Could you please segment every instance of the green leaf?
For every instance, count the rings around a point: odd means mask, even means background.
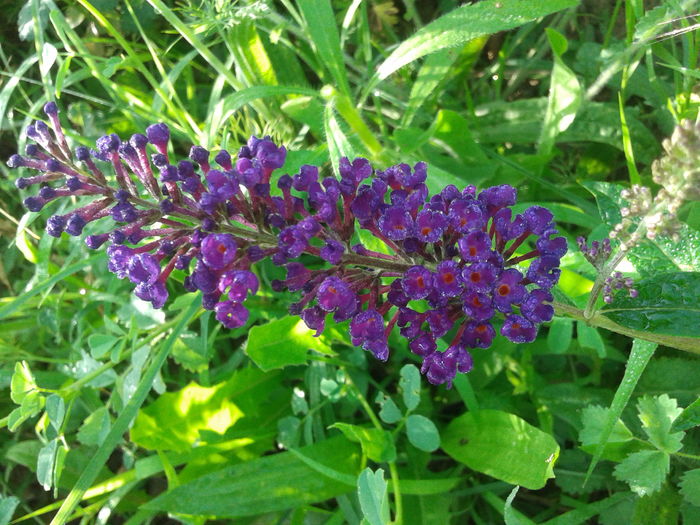
[[[400,376],[399,385],[402,391],[403,402],[409,411],[414,410],[420,402],[421,377],[418,368],[414,365],[408,364],[403,366],[400,372]]]
[[[340,39],[331,2],[312,0],[298,0],[297,4],[306,22],[306,28],[316,49],[321,65],[328,69],[332,76],[335,84],[344,95],[349,96],[351,92],[349,87],[343,54],[340,44]]]
[[[601,436],[604,430],[607,426],[606,422],[610,416],[610,409],[595,405],[583,409],[582,416],[583,427],[579,435],[582,446],[597,445],[601,442]],[[621,419],[616,419],[613,427],[610,432],[605,432],[609,435],[606,440],[607,443],[620,443],[629,441],[634,439],[634,436]]]
[[[568,350],[572,341],[573,331],[573,320],[567,318],[555,317],[550,324],[547,339],[547,344],[550,351],[556,354],[565,354]]]
[[[700,425],[700,397],[694,401],[694,402],[684,409],[680,415],[675,419],[671,427],[671,431],[683,431],[688,430],[696,426]]]
[[[653,451],[642,451],[631,454],[617,466],[614,471],[614,477],[619,480],[627,483],[632,491],[641,496],[653,493],[660,489],[665,480],[670,468],[670,457],[666,452],[655,450]]]
[[[278,419],[277,426],[278,431],[277,440],[280,445],[285,448],[288,449],[298,446],[299,440],[299,432],[301,425],[301,421],[298,417],[292,416],[289,416]]]
[[[34,40],[36,33],[40,34],[44,32],[48,21],[48,16],[50,7],[53,3],[46,0],[28,0],[22,7],[17,17],[18,35],[21,41],[27,41]],[[35,16],[34,9],[34,4],[36,4],[38,11],[37,16]],[[38,24],[38,27],[34,27]]]
[[[631,298],[625,294],[617,294],[611,304],[601,312],[618,324],[637,330],[676,336],[700,337],[700,272],[679,272],[673,273],[658,274],[635,283],[635,287],[638,291],[638,297]]]
[[[120,339],[111,335],[105,334],[93,334],[88,337],[88,345],[90,348],[90,353],[94,359],[99,359],[105,355],[118,343]]]
[[[231,518],[256,515],[288,509],[312,503],[317,503],[353,491],[353,485],[347,484],[322,474],[291,452],[284,452],[240,463],[200,477],[165,493],[145,504],[142,508],[162,512],[213,515]],[[304,456],[330,470],[354,479],[358,472],[360,456],[358,448],[343,437],[336,437],[299,449]]]
[[[391,424],[398,422],[402,418],[402,414],[395,402],[392,399],[379,391],[374,401],[380,405],[380,410],[379,415],[380,419],[386,423]]]
[[[582,88],[576,76],[563,61],[562,56],[569,47],[565,37],[553,29],[547,28],[545,29],[554,57],[554,63],[551,76],[547,108],[545,114],[539,141],[538,154],[549,155],[554,147],[556,137],[571,125],[583,100]]]
[[[301,318],[294,316],[288,316],[281,319],[271,321],[265,324],[253,326],[250,330],[246,346],[246,352],[256,365],[265,371],[292,365],[305,364],[307,354],[310,349],[326,354],[332,354],[330,347],[322,336],[317,338],[313,335],[315,331],[309,330]]]
[[[402,42],[379,67],[377,77],[382,80],[409,63],[426,55],[452,47],[460,46],[475,38],[514,28],[560,10],[575,6],[579,3],[574,0],[551,0],[547,2],[521,2],[517,0],[490,0],[457,8],[420,29],[411,37]]]
[[[426,452],[432,452],[440,447],[440,436],[437,428],[431,420],[421,415],[414,414],[409,416],[406,421],[406,429],[409,442],[417,448]]]
[[[44,490],[50,490],[55,481],[54,476],[54,470],[58,446],[58,438],[52,440],[40,449],[37,461],[37,469],[36,473],[38,482],[43,486]]]
[[[11,520],[16,508],[20,503],[19,499],[13,496],[7,496],[0,495],[0,525],[7,525]]]
[[[59,432],[66,412],[65,405],[63,398],[56,394],[52,394],[46,398],[45,405],[47,415],[51,425],[57,433]]]
[[[442,433],[442,449],[454,459],[477,471],[507,482],[535,490],[543,487],[548,479],[553,477],[553,467],[559,454],[559,447],[554,438],[528,423],[516,415],[496,410],[481,410],[475,413],[469,412],[453,420]]]
[[[111,427],[111,420],[108,408],[103,406],[92,412],[85,420],[78,431],[77,438],[83,444],[89,446],[98,446],[103,443]]]
[[[351,441],[360,443],[364,454],[376,463],[388,462],[396,460],[396,450],[393,437],[390,432],[376,428],[368,428],[345,423],[338,422],[330,426],[333,428],[337,428]]]
[[[390,523],[388,495],[387,490],[387,484],[384,478],[384,473],[383,469],[378,469],[374,473],[370,468],[366,468],[360,474],[358,478],[358,497],[364,517],[371,525],[386,525]]]
[[[680,492],[688,502],[696,506],[700,506],[700,469],[695,469],[684,472],[680,485]]]
[[[600,433],[600,438],[586,475],[586,480],[590,476],[602,455],[606,445],[634,390],[636,385],[646,366],[658,345],[647,341],[635,339],[626,366],[624,375],[620,385],[616,391]]]
[[[577,323],[577,339],[580,346],[584,348],[589,348],[595,351],[596,353],[601,359],[606,357],[607,353],[605,344],[597,328],[590,326],[582,320]]]
[[[14,372],[11,379],[11,385],[10,396],[13,402],[20,405],[29,394],[36,391],[38,387],[26,361],[25,361],[15,363]]]
[[[600,443],[604,441],[605,445],[601,455],[601,459],[620,461],[633,452],[639,451],[640,443],[634,439],[634,435],[620,419],[616,420],[612,430],[606,439],[602,440],[603,434],[606,429],[606,424],[610,416],[610,409],[595,405],[584,408],[582,414],[583,427],[579,434],[582,450],[591,454],[596,454]]]
[[[222,434],[243,416],[242,411],[228,398],[227,383],[223,382],[213,387],[204,387],[192,382],[179,391],[162,394],[156,401],[140,410],[130,433],[130,438],[133,443],[150,450],[186,452],[200,439],[200,431],[205,430]]]
[[[415,80],[412,84],[407,106],[402,118],[401,126],[406,127],[410,125],[418,110],[428,98],[434,95],[438,86],[450,73],[454,72],[453,65],[459,56],[458,50],[454,49],[445,49],[429,55],[421,66]],[[483,42],[479,40],[480,46],[478,47],[483,47]]]
[[[671,398],[666,394],[658,396],[645,396],[639,399],[637,405],[639,413],[639,418],[642,422],[643,428],[649,439],[656,447],[670,454],[676,452],[682,448],[682,440],[684,436],[684,432],[679,432],[671,433],[671,428],[674,421],[681,414],[682,409],[678,408],[676,400]]]

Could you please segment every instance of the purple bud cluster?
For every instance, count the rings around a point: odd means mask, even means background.
[[[604,267],[610,258],[612,251],[611,242],[609,238],[605,238],[602,242],[593,241],[589,247],[584,237],[578,237],[577,242],[579,249],[584,256],[599,272],[604,271]],[[615,291],[624,289],[628,291],[629,297],[634,298],[638,297],[638,292],[634,287],[634,280],[629,277],[624,277],[621,272],[614,272],[606,278],[603,284],[603,299],[605,303],[609,304],[613,302]]]
[[[68,149],[54,103],[44,108],[52,126],[36,121],[26,132],[36,143],[29,146],[25,155],[14,155],[7,164],[35,170],[39,174],[16,180],[19,188],[39,185],[38,194],[25,200],[26,207],[36,212],[58,197],[90,197],[88,202],[67,214],[51,216],[46,223],[49,236],[80,235],[87,228],[96,232],[98,219],[111,218],[112,229],[86,236],[85,243],[94,250],[107,243],[108,270],[135,283],[135,294],[160,309],[168,298],[167,280],[174,269],[185,271],[184,289],[202,292],[204,308],[215,310],[217,319],[228,328],[242,327],[250,317],[243,301],[258,291],[259,283],[252,264],[267,258],[287,271],[285,280],[271,282],[273,290],[300,293],[299,299],[289,309],[320,336],[331,313],[335,322],[349,321],[350,339],[382,361],[389,358],[389,334],[396,328],[422,363],[422,371],[431,383],[451,385],[457,372],[468,372],[474,363],[468,349],[489,347],[498,331],[515,343],[534,341],[539,324],[553,317],[551,288],[558,280],[560,259],[568,249],[564,237],[558,237],[551,212],[536,205],[515,216],[511,209],[517,198],[515,187],[504,185],[482,189],[448,186],[435,196],[428,193],[426,164],[401,164],[376,172],[366,159],[340,159],[340,177],[320,177],[318,167],[302,166],[297,174],[276,176],[276,191],[272,192],[273,172],[283,166],[287,151],[268,138],[251,138],[235,157],[223,150],[214,155],[200,146],[192,146],[188,160],[171,161],[169,154],[170,131],[165,124],[155,124],[124,142],[114,134],[98,138],[95,149]],[[451,342],[445,351],[438,350],[438,339],[449,335]],[[359,229],[368,232],[373,249],[363,244]]]
[[[584,256],[596,269],[601,270],[610,257],[612,250],[610,238],[604,238],[602,242],[597,241],[593,241],[590,247],[587,245],[586,238],[582,236],[577,238],[577,244],[581,252]]]
[[[638,296],[638,292],[634,287],[634,280],[628,277],[624,277],[621,272],[615,272],[606,278],[603,288],[603,299],[605,303],[609,304],[613,302],[615,290],[626,289],[630,298],[635,298]]]

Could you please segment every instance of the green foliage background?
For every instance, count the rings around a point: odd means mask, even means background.
[[[499,338],[491,349],[474,351],[475,369],[448,390],[423,381],[403,340],[395,336],[389,363],[376,362],[350,344],[345,326],[332,327],[318,339],[286,311],[293,298],[272,293],[268,285],[250,302],[251,321],[245,329],[222,330],[194,295],[181,296],[156,312],[130,294],[129,285],[107,273],[104,254],[88,252],[80,239],[42,236],[45,214],[25,214],[12,172],[0,166],[0,389],[0,522],[164,523],[166,518],[183,523],[397,523],[700,524],[700,400],[699,328],[700,212],[696,202],[681,209],[683,243],[660,239],[632,251],[621,269],[640,280],[638,301],[619,298],[586,324],[581,313],[596,273],[574,248],[564,259],[556,316],[531,345],[515,345]],[[522,204],[548,205],[573,248],[576,235],[602,239],[620,217],[620,190],[632,184],[652,185],[649,166],[678,121],[698,118],[698,37],[695,1],[488,0],[465,6],[455,0],[187,0],[176,3],[159,0],[31,0],[3,3],[4,25],[0,39],[0,158],[24,149],[23,131],[47,100],[58,100],[71,142],[90,146],[103,133],[129,135],[154,122],[167,122],[182,158],[192,143],[234,150],[252,134],[268,134],[291,151],[281,174],[313,162],[331,173],[341,156],[369,158],[377,167],[427,160],[431,192],[450,184],[513,184]],[[280,277],[279,268],[262,265],[261,282]]]

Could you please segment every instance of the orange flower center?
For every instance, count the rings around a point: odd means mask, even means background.
[[[501,284],[503,285],[499,286],[498,291],[499,295],[504,296],[508,295],[510,291],[510,286],[506,284]]]

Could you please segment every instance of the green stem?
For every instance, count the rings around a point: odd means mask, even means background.
[[[620,325],[616,323],[601,313],[596,311],[589,319],[585,315],[585,311],[572,306],[556,302],[552,302],[556,315],[565,315],[574,319],[585,322],[591,326],[604,329],[630,337],[644,340],[675,348],[699,355],[700,355],[700,342],[699,338],[677,336],[653,333],[634,329]]]
[[[338,112],[357,135],[370,152],[374,155],[379,155],[383,149],[382,145],[376,138],[373,133],[364,121],[356,108],[348,97],[338,92],[331,86],[325,86],[321,93],[324,98],[331,101],[335,106]]]
[[[395,516],[394,525],[402,525],[403,515],[403,511],[402,498],[400,490],[400,482],[395,461],[388,461],[394,496],[395,510]],[[380,420],[364,396],[356,386],[349,373],[346,372],[346,381],[351,387],[355,396],[367,414],[374,427],[381,431],[384,430]]]

